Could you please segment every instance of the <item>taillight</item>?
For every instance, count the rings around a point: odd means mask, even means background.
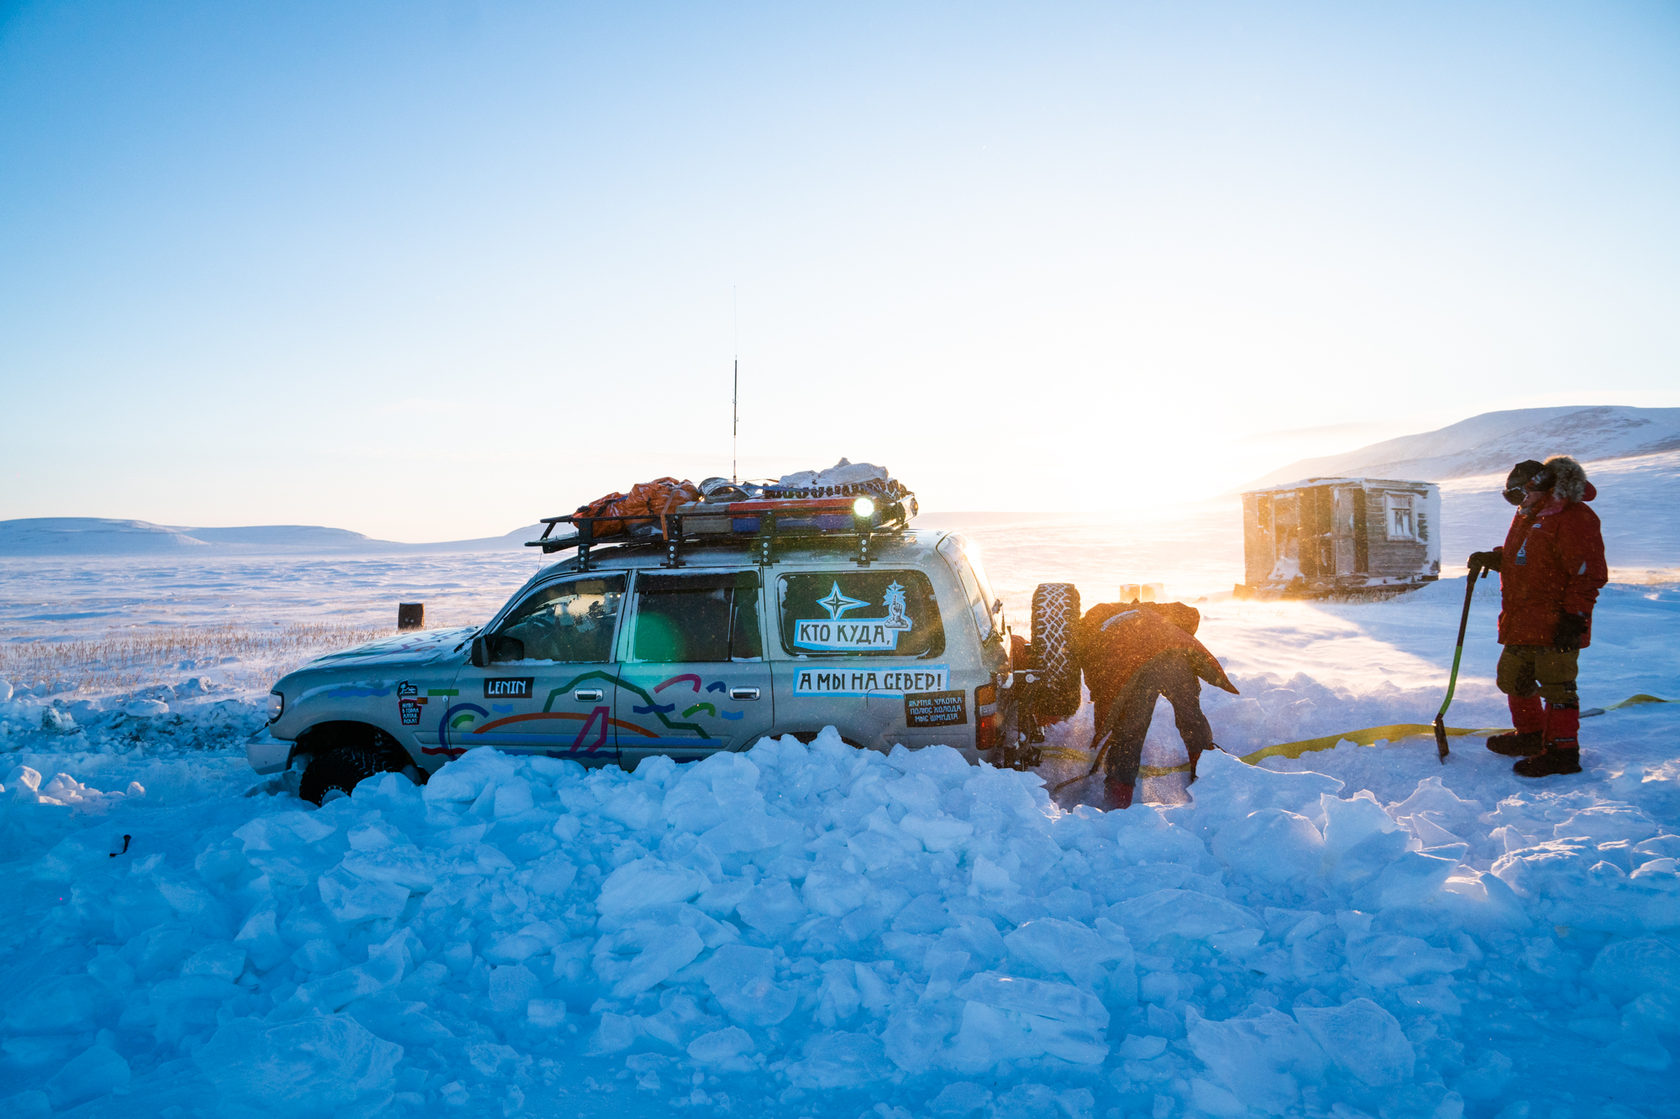
[[[979,685],[975,690],[976,726],[976,749],[981,752],[996,748],[1001,743],[1001,722],[997,708],[997,689],[994,683]]]

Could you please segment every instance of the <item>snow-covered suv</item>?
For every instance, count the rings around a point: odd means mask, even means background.
[[[251,765],[262,774],[302,764],[300,793],[313,801],[382,770],[404,770],[418,778],[476,745],[630,768],[653,754],[689,761],[723,750],[744,750],[766,735],[814,735],[829,725],[859,748],[948,744],[972,760],[1019,765],[1015,720],[1024,674],[1010,670],[1020,651],[973,549],[960,534],[909,529],[915,498],[900,490],[883,498],[848,493],[692,504],[660,517],[631,518],[655,531],[606,543],[595,537],[605,518],[550,517],[540,547],[574,554],[536,573],[482,629],[408,633],[321,658],[281,679],[271,694],[271,723],[247,746]],[[574,535],[550,538],[564,524]]]

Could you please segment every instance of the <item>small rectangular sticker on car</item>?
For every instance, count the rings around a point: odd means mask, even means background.
[[[400,722],[405,726],[416,726],[420,724],[427,698],[419,696],[417,686],[405,681],[399,683],[397,690]]]
[[[913,668],[896,668],[879,669],[847,667],[819,668],[800,668],[797,672],[793,691],[796,696],[886,696],[941,692],[948,690],[948,667],[941,665]]]
[[[534,677],[510,678],[490,677],[483,681],[485,699],[530,698],[533,694]]]
[[[936,727],[967,724],[965,694],[960,690],[905,695],[905,726],[914,727]]]

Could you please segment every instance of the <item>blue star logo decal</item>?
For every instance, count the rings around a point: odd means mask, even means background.
[[[840,591],[837,581],[832,584],[831,593],[826,598],[819,600],[817,604],[825,608],[829,613],[831,620],[838,620],[844,612],[870,605],[867,601],[847,597]]]

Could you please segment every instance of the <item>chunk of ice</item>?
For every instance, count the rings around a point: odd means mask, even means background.
[[[1337,1007],[1297,1007],[1295,1017],[1333,1062],[1368,1086],[1385,1087],[1407,1083],[1412,1077],[1416,1060],[1415,1050],[1398,1021],[1385,1009],[1370,999],[1361,997]]]

